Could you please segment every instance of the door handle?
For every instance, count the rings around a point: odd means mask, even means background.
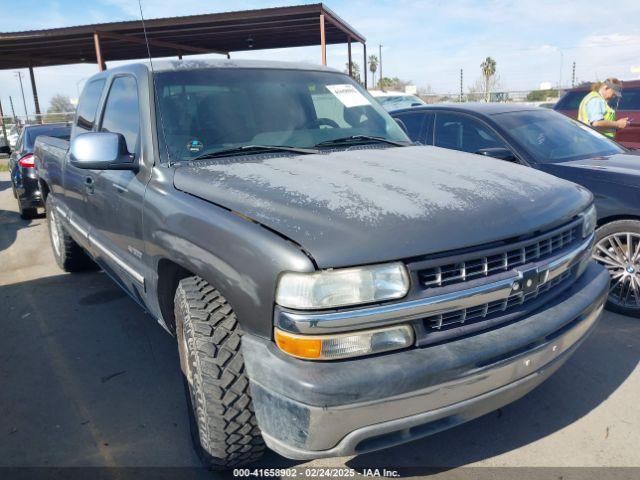
[[[86,177],[84,183],[85,181],[85,187],[86,191],[90,194],[93,194],[95,191],[95,183],[93,178],[91,177]]]
[[[117,192],[122,194],[128,192],[128,190],[124,187],[116,183],[113,183],[112,185]]]

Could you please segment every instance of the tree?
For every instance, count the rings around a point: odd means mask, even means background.
[[[484,98],[486,102],[490,102],[490,93],[493,86],[494,77],[496,73],[496,61],[490,57],[487,57],[481,64],[482,75],[484,84],[483,83]]]
[[[545,90],[535,90],[528,93],[526,99],[527,101],[536,102],[546,101],[549,98],[557,98],[559,93],[558,90],[552,89]]]
[[[499,75],[495,75],[490,79],[489,88],[489,93],[487,93],[486,83],[484,77],[478,77],[473,85],[472,85],[467,88],[466,101],[470,102],[491,101],[493,91],[502,89]]]
[[[384,77],[378,80],[378,88],[385,90],[395,90],[404,91],[405,87],[406,86],[411,84],[411,81],[402,80],[397,77],[390,78],[388,77]]]
[[[358,82],[358,83],[362,84],[360,69],[359,65],[355,62],[352,62],[352,78]],[[345,69],[345,73],[349,74],[349,64],[347,61],[345,64],[346,68]]]
[[[47,109],[47,113],[64,113],[73,112],[75,109],[70,100],[69,97],[61,94],[57,94],[51,99],[49,108]]]
[[[44,121],[48,123],[65,121],[70,120],[70,115],[63,115],[74,112],[75,108],[67,95],[57,94],[51,99],[49,108],[47,109],[47,113],[44,117]]]
[[[369,69],[372,75],[371,83],[373,87],[374,85],[375,87],[375,74],[377,70],[379,62],[377,56],[375,55],[370,55],[368,60],[369,64]]]

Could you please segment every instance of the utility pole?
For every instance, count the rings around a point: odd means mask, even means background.
[[[7,145],[9,145],[9,141],[7,136],[4,118],[4,115],[1,100],[0,102],[0,123],[3,135],[3,137],[5,140]]]
[[[11,96],[9,96],[10,104],[12,112],[13,117],[14,119],[14,123],[17,124],[18,122],[17,117],[15,113],[14,105]]]
[[[23,103],[25,114],[25,124],[28,123],[28,115],[24,93],[22,78],[22,72],[18,71],[19,72],[15,72],[19,79],[22,96]]]
[[[574,61],[572,65],[572,88],[575,87],[575,78],[576,62]]]
[[[459,102],[461,103],[463,100],[463,69],[460,69],[460,89]]]
[[[381,82],[383,77],[382,70],[382,44],[379,44],[379,82]]]
[[[36,123],[42,123],[42,119],[37,91],[34,73],[33,68],[30,64],[29,68],[29,72],[31,84],[32,91],[36,117]]]

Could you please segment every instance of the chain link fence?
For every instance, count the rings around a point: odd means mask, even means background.
[[[554,88],[545,90],[516,90],[493,92],[489,92],[488,99],[489,102],[515,103],[534,105],[553,106],[564,93],[567,89],[561,89]],[[471,92],[441,93],[425,92],[419,90],[417,94],[426,104],[450,103],[484,102],[488,100],[483,92]]]

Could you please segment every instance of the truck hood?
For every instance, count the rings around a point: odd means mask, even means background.
[[[413,147],[352,149],[338,152],[297,156],[260,155],[217,159],[178,167],[174,173],[175,188],[239,213],[296,242],[312,256],[320,269],[381,262],[459,249],[530,234],[535,231],[552,227],[569,220],[590,203],[591,194],[582,187],[535,170],[497,160],[435,147]]]

